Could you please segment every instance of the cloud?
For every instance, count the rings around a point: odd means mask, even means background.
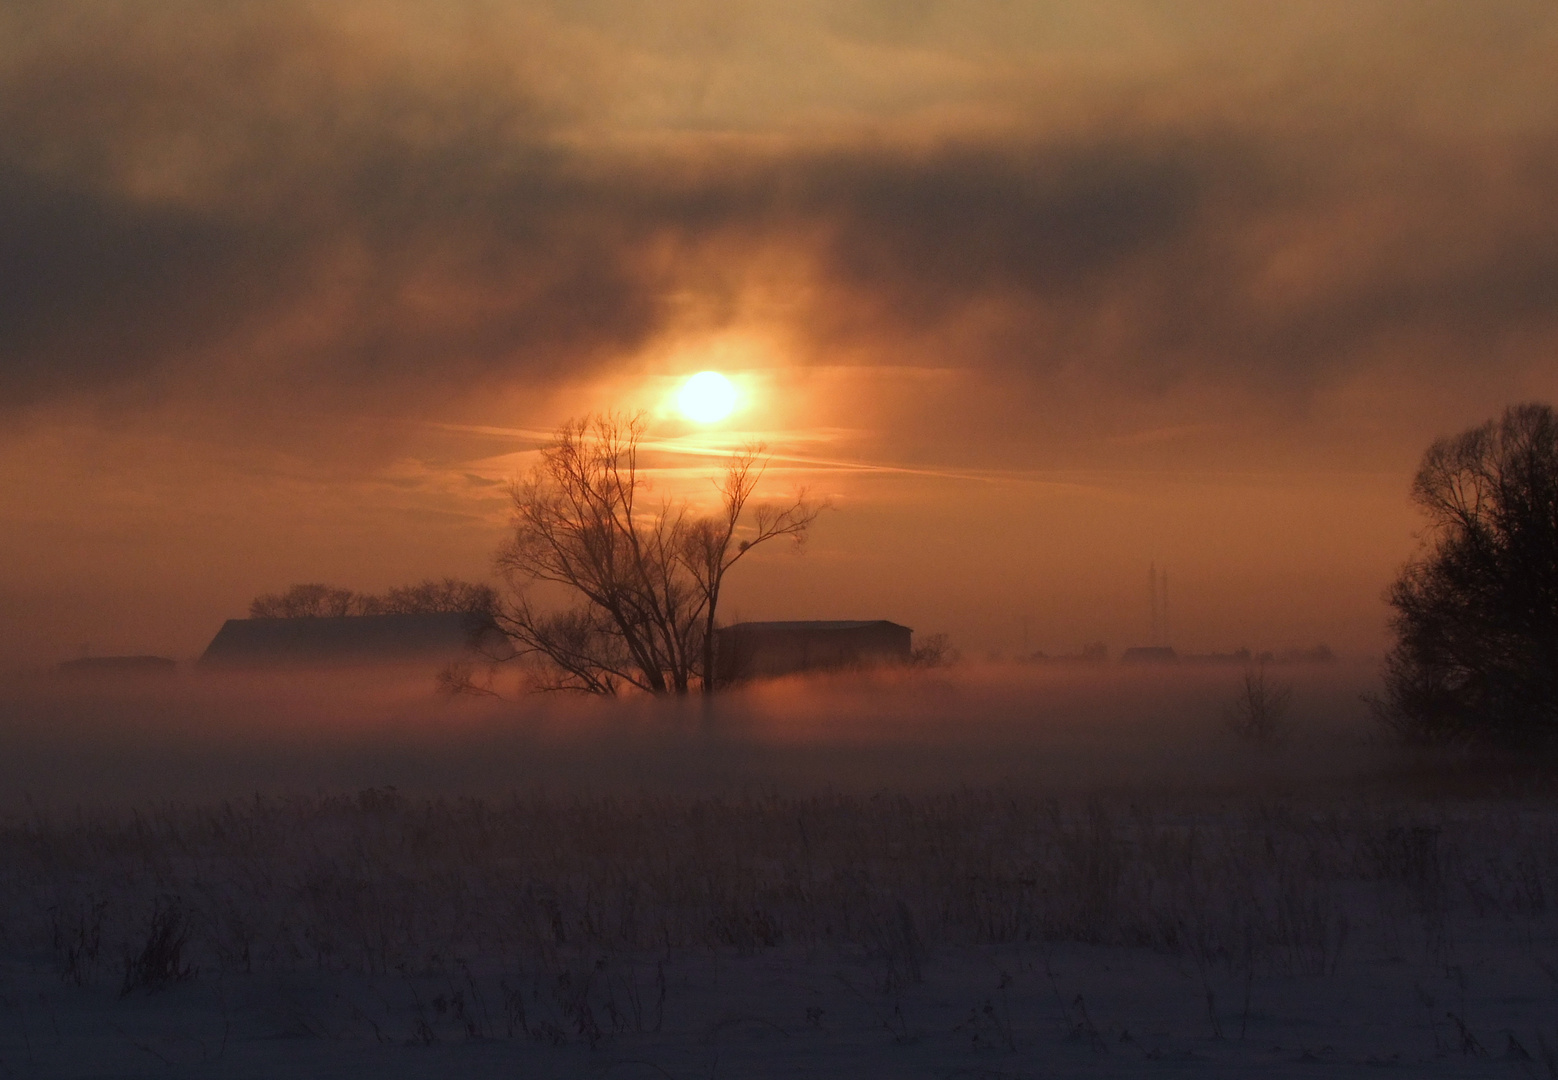
[[[754,392],[741,424],[774,446],[778,479],[813,484],[846,505],[803,570],[764,566],[750,612],[895,611],[915,580],[913,619],[999,642],[990,610],[1051,611],[1056,642],[1134,633],[1135,563],[1173,562],[1188,626],[1225,648],[1275,619],[1301,639],[1372,642],[1383,581],[1410,549],[1405,483],[1427,440],[1494,415],[1506,402],[1558,395],[1552,360],[1558,341],[1558,12],[1541,0],[1265,4],[1250,0],[1052,2],[803,0],[781,7],[742,0],[490,0],[0,2],[0,471],[17,526],[5,536],[6,590],[57,597],[58,618],[10,604],[4,650],[45,656],[100,635],[105,602],[126,617],[115,639],[190,650],[257,591],[326,578],[375,589],[436,573],[482,574],[505,512],[499,487],[542,431],[585,409],[651,402],[691,366],[730,366]]]
[[[279,398],[416,392],[516,368],[521,375],[543,374],[641,340],[659,290],[633,267],[635,222],[611,210],[611,183],[577,175],[571,155],[549,144],[523,96],[479,84],[442,86],[435,72],[402,71],[391,56],[360,56],[305,19],[262,26],[257,40],[178,26],[164,8],[163,17],[130,22],[119,46],[98,36],[60,40],[4,66],[9,107],[0,115],[0,285],[0,390],[10,405],[89,396],[127,384],[268,386]]]
[[[1558,333],[1558,147],[1546,126],[1431,95],[1397,127],[1400,94],[1366,93],[1353,67],[1308,74],[1287,56],[1272,60],[1308,97],[1282,101],[1241,70],[1206,73],[1144,49],[1153,84],[1077,76],[1067,108],[1024,105],[1050,75],[1020,76],[1022,50],[1000,54],[990,35],[951,34],[941,68],[929,62],[947,12],[928,3],[896,22],[878,4],[807,16],[774,47],[811,58],[849,120],[808,132],[772,100],[772,71],[758,70],[721,128],[706,105],[659,105],[661,121],[623,120],[628,101],[657,102],[769,25],[748,9],[705,26],[698,5],[679,6],[650,44],[609,33],[612,5],[571,17],[537,4],[479,34],[481,6],[457,8],[463,30],[414,3],[388,11],[235,5],[218,13],[174,3],[119,10],[5,8],[11,41],[0,57],[0,359],[3,407],[194,397],[274,410],[343,404],[428,415],[497,387],[539,388],[620,366],[676,335],[722,329],[751,316],[754,294],[783,320],[796,360],[965,366],[1023,386],[1079,375],[1115,397],[1211,382],[1297,396],[1379,364],[1531,363]],[[865,47],[916,75],[922,102],[940,90],[966,107],[946,114],[883,105],[845,56]],[[1421,47],[1380,75],[1397,92],[1430,81]],[[1259,40],[1249,21],[1229,18],[1197,48]],[[1413,29],[1453,61],[1457,19]],[[1098,53],[1097,36],[1073,25],[1056,39],[1079,56]],[[971,61],[990,56],[1000,79],[970,82]],[[1519,64],[1523,85],[1554,89]],[[1480,71],[1480,40],[1461,59]]]
[[[215,345],[235,323],[288,299],[283,283],[300,256],[298,238],[260,232],[228,220],[179,208],[136,205],[123,199],[46,180],[9,164],[0,165],[0,352],[6,398],[14,404],[141,379],[157,374],[169,358]]]

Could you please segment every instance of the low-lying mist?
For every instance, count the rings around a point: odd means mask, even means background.
[[[1264,675],[1272,688],[1291,687],[1290,703],[1275,745],[1253,745],[1230,732],[1227,719],[1245,674],[1235,665],[1140,670],[1113,665],[968,665],[942,670],[855,672],[752,684],[706,700],[594,699],[538,695],[497,698],[443,697],[427,669],[288,670],[245,673],[182,672],[162,678],[11,677],[0,689],[0,809],[11,814],[28,806],[145,804],[149,801],[210,801],[264,793],[316,794],[388,787],[416,796],[539,796],[901,790],[930,791],[972,786],[1071,791],[1120,787],[1224,791],[1346,781],[1390,767],[1395,755],[1376,738],[1363,698],[1376,679],[1371,664],[1270,666]]]
[[[1272,740],[1240,738],[1226,720],[1249,673],[1237,666],[993,665],[777,680],[694,701],[440,698],[430,671],[183,673],[139,681],[12,680],[0,701],[0,1060],[56,1075],[576,1076],[644,1070],[661,1076],[1005,1075],[1021,1061],[1043,1060],[1053,1076],[1133,1076],[1194,1060],[1198,1076],[1292,1075],[1291,1063],[1335,1062],[1362,1076],[1384,1063],[1423,1077],[1531,1061],[1550,1047],[1558,840],[1549,779],[1510,770],[1429,769],[1375,736],[1365,703],[1370,665],[1267,666],[1266,703],[1291,702]]]

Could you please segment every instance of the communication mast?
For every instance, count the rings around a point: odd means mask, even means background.
[[[1167,584],[1168,578],[1166,566],[1159,576],[1159,586],[1160,590],[1159,605],[1162,639],[1161,644],[1168,646],[1171,642]]]
[[[1150,643],[1156,646],[1165,646],[1169,644],[1169,630],[1166,567],[1161,573],[1154,562],[1149,565],[1149,579]]]

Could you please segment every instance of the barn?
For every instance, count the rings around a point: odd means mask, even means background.
[[[499,633],[489,616],[471,613],[440,613],[318,617],[233,619],[224,623],[199,660],[203,667],[242,667],[292,665],[351,665],[385,663],[444,662],[458,658],[489,641],[496,641]]]
[[[834,621],[741,622],[716,631],[717,670],[722,683],[800,672],[904,664],[910,663],[912,629],[886,620],[842,620]]]

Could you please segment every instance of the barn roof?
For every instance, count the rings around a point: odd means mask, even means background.
[[[745,630],[772,631],[839,631],[883,627],[890,627],[903,630],[911,629],[886,620],[803,620],[792,621],[744,622],[721,628],[725,631]]]
[[[201,656],[202,664],[365,663],[452,657],[473,646],[484,633],[497,632],[489,617],[468,613],[241,619],[227,620]]]

